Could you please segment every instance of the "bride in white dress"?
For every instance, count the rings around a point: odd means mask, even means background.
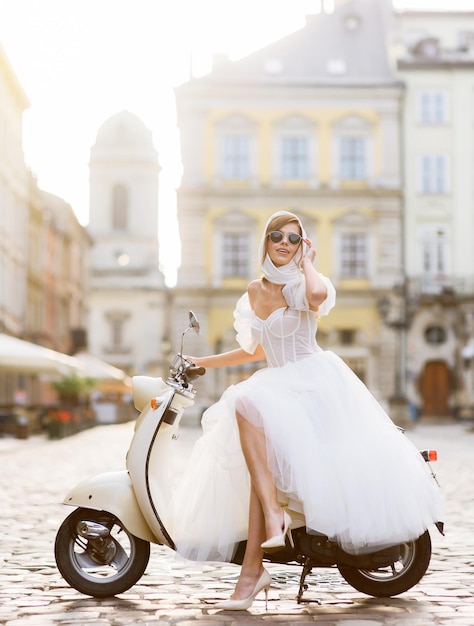
[[[265,359],[267,365],[239,384],[230,387],[202,418],[203,434],[196,442],[186,471],[172,500],[173,535],[179,554],[194,560],[230,560],[238,542],[247,539],[246,551],[237,585],[231,599],[214,606],[230,610],[247,609],[261,590],[267,591],[272,578],[262,565],[263,554],[284,546],[292,515],[302,517],[308,531],[323,533],[351,553],[362,553],[418,538],[430,525],[442,519],[442,509],[436,487],[418,451],[398,429],[358,377],[333,352],[321,350],[316,341],[317,317],[328,314],[335,303],[335,290],[329,279],[318,272],[313,265],[316,253],[297,216],[283,211],[270,216],[258,251],[264,277],[251,282],[246,293],[238,300],[234,315],[239,349],[217,355],[190,358],[196,365],[208,368],[236,365]]]

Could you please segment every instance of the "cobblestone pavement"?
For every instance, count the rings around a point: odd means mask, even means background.
[[[154,545],[146,573],[135,587],[117,597],[101,600],[82,595],[64,583],[55,565],[53,547],[56,531],[70,509],[59,504],[71,486],[87,476],[124,467],[124,457],[133,428],[133,423],[94,428],[60,441],[49,441],[39,436],[26,440],[0,439],[0,547],[0,625],[25,626],[75,625],[80,626],[118,625],[205,626],[265,624],[316,624],[320,626],[423,626],[427,625],[474,626],[474,434],[463,424],[420,424],[406,434],[420,448],[437,447],[440,461],[435,465],[445,501],[447,534],[444,539],[432,528],[433,557],[427,574],[415,588],[393,599],[378,599],[365,596],[351,588],[333,568],[315,570],[308,578],[309,586],[305,603],[297,604],[295,600],[300,570],[297,566],[268,565],[273,577],[267,612],[263,600],[259,598],[247,612],[224,612],[213,609],[212,602],[229,596],[238,574],[238,567],[227,564],[197,564],[179,561],[169,549]],[[185,426],[181,436],[185,450],[198,431]]]

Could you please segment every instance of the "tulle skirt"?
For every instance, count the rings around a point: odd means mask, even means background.
[[[268,465],[275,479],[280,502],[292,515],[295,526],[305,525],[308,531],[323,533],[353,554],[363,553],[417,538],[432,524],[443,519],[442,507],[436,485],[419,452],[394,424],[366,387],[339,357],[328,351],[320,351],[305,359],[276,368],[265,368],[252,375],[249,379],[227,389],[219,401],[206,411],[202,420],[203,434],[196,442],[185,471],[175,488],[171,503],[171,534],[181,555],[192,560],[231,560],[237,543],[247,537],[250,479],[241,448],[235,413],[236,409],[265,434]]]

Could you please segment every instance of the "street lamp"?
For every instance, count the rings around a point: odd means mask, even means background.
[[[407,333],[417,309],[418,303],[418,298],[410,292],[408,277],[404,276],[403,281],[399,284],[394,286],[390,295],[382,297],[378,302],[378,310],[385,325],[395,330],[397,334],[397,363],[395,374],[394,392],[389,401],[391,415],[395,422],[406,426],[410,423],[408,412],[408,400],[406,394],[406,356]]]

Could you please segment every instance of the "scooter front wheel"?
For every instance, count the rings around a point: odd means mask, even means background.
[[[150,553],[150,543],[131,535],[118,519],[110,513],[83,508],[77,508],[65,519],[58,531],[55,543],[55,558],[59,571],[68,584],[81,593],[100,598],[112,596],[122,593],[131,587],[141,578],[148,564]]]
[[[403,593],[411,588],[419,582],[427,570],[431,557],[431,542],[429,532],[427,531],[416,540],[401,544],[400,555],[398,560],[387,567],[373,570],[365,570],[347,566],[339,565],[338,569],[345,580],[358,591],[376,597],[391,597]]]

